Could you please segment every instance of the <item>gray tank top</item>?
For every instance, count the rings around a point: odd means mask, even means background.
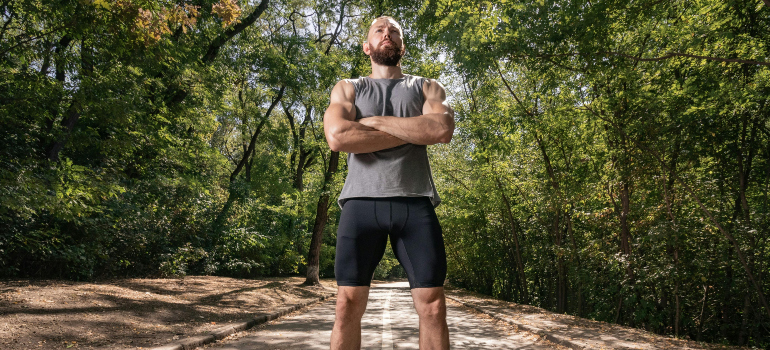
[[[348,174],[337,203],[342,207],[346,199],[360,197],[429,197],[434,206],[439,206],[440,200],[434,184],[425,145],[405,144],[397,147],[369,153],[348,154]],[[412,117],[421,115],[424,102],[423,89],[424,78],[416,76],[406,75],[400,79],[374,79],[367,77],[346,80],[355,86],[355,95],[356,119],[378,116]]]

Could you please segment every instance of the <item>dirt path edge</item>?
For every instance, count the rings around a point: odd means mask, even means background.
[[[446,295],[447,298],[459,303],[466,307],[470,308],[487,315],[493,318],[516,326],[520,329],[528,332],[536,334],[554,343],[576,350],[583,350],[588,348],[557,335],[546,332],[539,328],[517,322],[513,319],[502,314],[483,308],[461,299],[450,295]]]
[[[313,300],[281,309],[273,313],[264,315],[238,323],[217,329],[205,335],[189,337],[163,346],[153,348],[150,350],[191,350],[207,344],[213,343],[237,332],[244,331],[249,329],[257,325],[262,324],[298,310],[314,306],[335,296],[335,294],[330,295],[325,295]]]

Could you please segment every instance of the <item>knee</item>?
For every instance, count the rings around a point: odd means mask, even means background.
[[[358,322],[362,317],[365,311],[366,307],[366,300],[360,300],[351,298],[339,297],[336,304],[336,312],[335,316],[336,320],[342,322],[346,323],[351,322]]]
[[[439,299],[421,305],[417,309],[418,314],[422,319],[433,320],[444,320],[446,317],[446,305],[444,300]]]

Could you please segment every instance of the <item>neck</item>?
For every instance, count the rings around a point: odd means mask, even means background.
[[[400,66],[383,66],[372,62],[372,73],[369,77],[373,79],[399,79],[404,77]]]

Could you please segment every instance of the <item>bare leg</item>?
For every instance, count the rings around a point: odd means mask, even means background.
[[[449,333],[446,318],[446,304],[443,286],[434,288],[415,288],[411,290],[416,310],[419,316],[419,348],[422,350],[449,350]]]
[[[366,308],[369,292],[369,287],[364,286],[360,287],[338,286],[338,291],[336,305],[335,321],[332,332],[331,341],[331,350],[357,350],[361,348],[361,320]]]

